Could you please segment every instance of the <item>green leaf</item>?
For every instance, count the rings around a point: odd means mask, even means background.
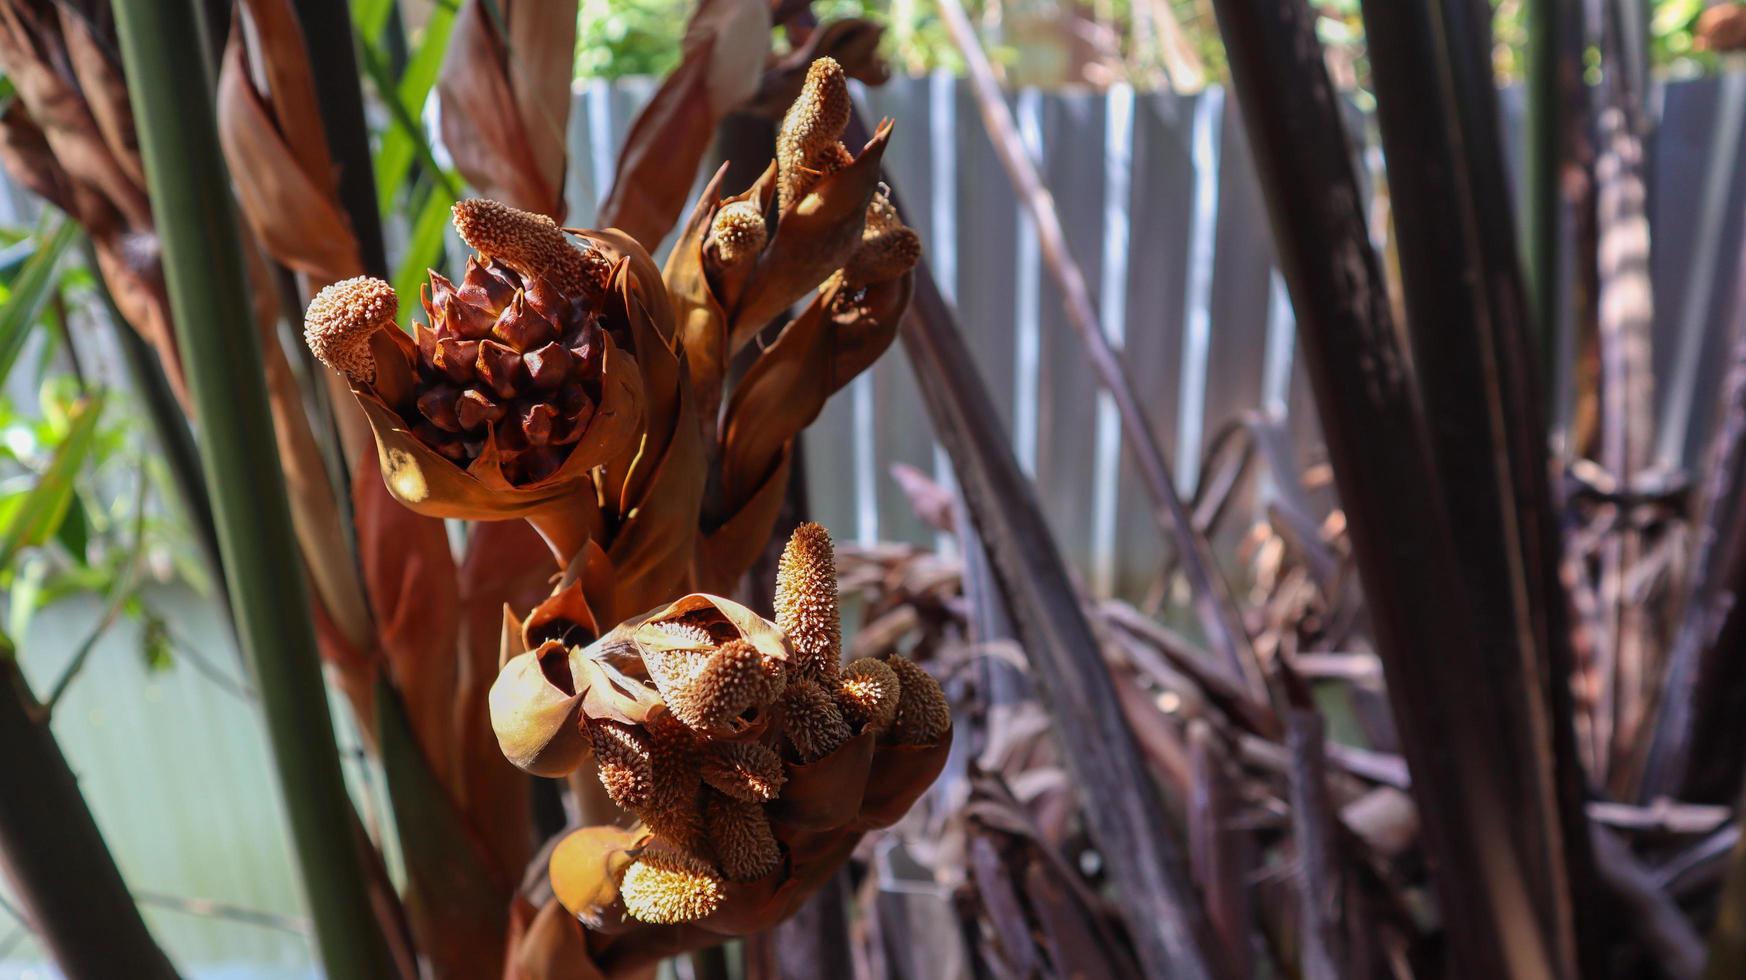
[[[386,25],[394,0],[353,0],[351,7],[352,20],[359,38],[374,38],[380,36]]]
[[[55,534],[55,538],[67,551],[72,559],[81,566],[87,564],[87,551],[91,532],[88,513],[83,497],[75,490],[71,492],[65,516]]]
[[[148,672],[162,672],[173,665],[173,646],[167,625],[161,616],[148,608],[142,611],[141,648],[141,655]]]
[[[432,7],[430,16],[397,85],[392,86],[394,99],[390,100],[381,58],[372,54],[367,43],[364,57],[365,67],[377,84],[395,122],[383,135],[381,147],[376,156],[377,195],[384,214],[392,213],[394,195],[406,184],[406,177],[415,158],[435,169],[429,144],[418,121],[440,70],[453,25],[454,9],[444,6]]]
[[[455,198],[439,185],[433,187],[426,196],[424,205],[420,210],[404,256],[395,273],[393,284],[398,295],[405,297],[418,296],[428,270],[439,262],[448,228],[449,210]],[[419,307],[415,302],[401,303],[403,316],[410,317]]]
[[[8,376],[24,346],[29,333],[50,293],[55,280],[54,272],[60,258],[80,234],[77,223],[63,219],[25,264],[14,281],[11,294],[4,307],[0,309],[0,382]]]
[[[65,438],[56,448],[48,466],[39,477],[36,484],[0,530],[0,568],[9,567],[21,548],[44,544],[57,532],[71,505],[74,495],[74,478],[90,452],[101,414],[101,397],[82,401],[75,409]]]

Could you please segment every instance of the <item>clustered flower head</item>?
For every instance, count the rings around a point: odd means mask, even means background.
[[[715,909],[725,882],[751,882],[777,871],[783,859],[767,808],[779,802],[789,768],[817,763],[863,732],[910,744],[935,744],[949,731],[949,711],[937,682],[911,661],[863,659],[842,668],[840,614],[832,544],[825,528],[809,522],[796,530],[781,558],[776,595],[777,619],[791,655],[785,660],[764,656],[746,640],[722,636],[728,630],[682,619],[646,622],[640,633],[656,638],[641,654],[665,707],[639,729],[586,719],[603,784],[616,803],[641,819],[655,838],[627,869],[621,891],[628,913],[644,922],[665,924],[703,918]],[[733,727],[774,711],[753,739]]]
[[[578,245],[548,218],[491,201],[474,199],[453,206],[454,226],[478,255],[469,258],[458,284],[433,269],[420,297],[426,322],[415,322],[411,339],[396,328],[397,298],[388,283],[367,277],[345,280],[323,289],[306,313],[305,340],[316,357],[386,408],[388,425],[410,434],[418,444],[465,471],[490,470],[489,482],[524,488],[557,474],[609,398],[602,376],[608,344],[600,322],[615,299],[609,290],[615,265],[595,244]]]
[[[921,667],[897,656],[843,663],[836,573],[830,535],[817,524],[804,524],[793,534],[779,565],[774,624],[718,597],[694,595],[624,625],[570,657],[572,675],[564,686],[608,797],[640,822],[643,838],[619,869],[616,896],[629,916],[647,924],[668,925],[708,918],[734,889],[795,872],[786,836],[794,826],[827,827],[846,838],[878,823],[858,822],[863,794],[879,778],[881,750],[943,752],[950,730],[950,715],[939,685]],[[918,794],[938,771],[902,758],[882,770]],[[510,663],[501,679],[541,676]],[[574,849],[559,849],[553,861],[575,861]],[[847,799],[848,812],[820,815],[817,808],[836,809]],[[521,717],[494,709],[494,722]],[[499,729],[506,747],[519,733]],[[541,729],[541,738],[558,738],[561,731]],[[542,617],[542,630],[554,631],[551,616]]]

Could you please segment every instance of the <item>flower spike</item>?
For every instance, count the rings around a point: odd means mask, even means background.
[[[831,537],[821,525],[808,522],[796,528],[780,559],[774,604],[777,612],[777,623],[787,635],[797,657],[796,666],[802,676],[833,680],[838,673],[841,654],[841,636],[838,588]]]
[[[648,847],[626,870],[620,889],[627,910],[637,919],[653,924],[675,924],[694,921],[710,914],[719,906],[723,896],[723,881],[705,862],[680,849],[657,842]]]
[[[367,384],[375,380],[375,363],[370,348],[370,337],[379,330],[393,327],[398,311],[397,296],[387,282],[366,275],[334,283],[322,289],[308,307],[305,323],[305,342],[320,362],[343,375],[354,384]]]

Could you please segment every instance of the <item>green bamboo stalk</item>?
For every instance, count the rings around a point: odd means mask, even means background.
[[[195,1],[116,4],[117,26],[154,214],[163,248],[166,282],[194,407],[239,639],[255,672],[322,961],[330,978],[391,977],[385,943],[370,905],[324,689],[263,385],[259,339],[252,320],[239,236],[202,60],[188,57],[188,26],[197,20]]]

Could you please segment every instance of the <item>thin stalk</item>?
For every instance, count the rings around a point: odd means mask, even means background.
[[[1257,697],[1267,695],[1260,667],[1229,590],[1218,569],[1210,546],[1193,522],[1171,478],[1171,468],[1120,357],[1103,331],[1083,272],[1071,254],[1055,204],[1026,149],[973,28],[959,0],[940,0],[938,5],[949,33],[963,56],[985,127],[1011,183],[1033,220],[1045,266],[1061,293],[1067,319],[1084,347],[1100,386],[1111,398],[1119,415],[1123,439],[1152,503],[1154,518],[1162,531],[1172,537],[1190,588],[1194,609],[1211,646],[1233,674]]]
[[[1571,0],[1525,0],[1527,38],[1525,82],[1527,109],[1526,135],[1527,277],[1535,333],[1540,350],[1549,354],[1557,349],[1556,336],[1563,311],[1560,284],[1563,201],[1561,183],[1569,151],[1567,112],[1569,105],[1560,76],[1562,37],[1570,24],[1564,8],[1572,6]],[[1555,379],[1547,374],[1542,391],[1548,396],[1556,390]]]
[[[164,372],[157,352],[126,322],[100,274],[92,276],[94,287],[116,335],[132,383],[152,428],[153,433],[201,552],[225,607],[229,608],[228,594],[212,509],[199,454],[190,426]],[[87,239],[84,245],[88,268],[98,269],[95,250]]]
[[[1089,834],[1106,859],[1145,976],[1198,980],[1211,976],[1218,946],[1178,844],[1173,840],[1157,785],[1139,775],[1147,770],[1070,575],[1043,519],[1032,486],[1019,465],[988,392],[943,297],[924,263],[915,270],[915,299],[900,331],[935,431],[957,474],[962,494],[1012,612],[1063,751],[1064,764],[1082,793]],[[855,116],[846,137],[851,146],[868,138],[865,123]]]
[[[200,59],[186,57],[187,25],[198,15],[193,0],[116,6],[117,27],[154,214],[162,243],[166,284],[200,429],[199,434],[239,639],[253,666],[323,964],[332,978],[390,977],[388,954],[369,897],[322,679],[295,542],[264,388],[259,334],[253,328],[243,253],[218,140],[211,95]]]
[[[1461,576],[1453,524],[1432,454],[1432,442],[1365,221],[1363,193],[1353,169],[1337,95],[1328,77],[1312,13],[1303,0],[1219,0],[1214,4],[1282,266],[1296,312],[1303,362],[1310,376],[1404,755],[1408,762],[1448,940],[1459,976],[1557,976],[1560,958],[1530,915],[1537,898],[1516,857],[1498,843],[1514,838],[1519,817],[1494,768],[1510,758],[1515,746],[1488,711],[1498,684],[1521,681],[1486,676]]]
[[[48,715],[32,698],[9,645],[0,649],[0,745],[5,745],[5,763],[0,766],[0,863],[28,917],[28,922],[69,980],[100,980],[122,976],[144,980],[174,980],[177,973],[148,930],[81,793],[76,778],[49,729]]]

